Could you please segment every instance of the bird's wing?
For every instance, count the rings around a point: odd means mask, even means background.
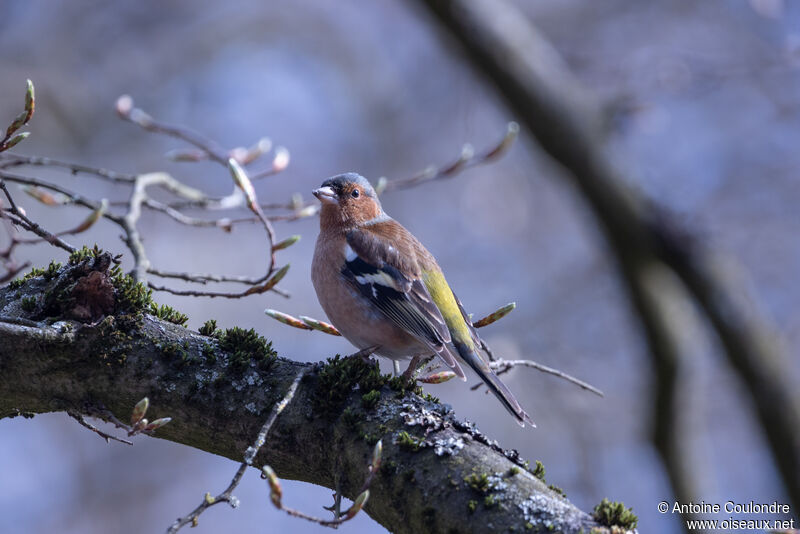
[[[416,260],[414,247],[402,254],[397,247],[403,246],[376,232],[355,229],[348,232],[346,236],[347,246],[342,275],[368,300],[389,319],[401,328],[430,347],[436,353],[462,378],[463,372],[448,344],[451,340],[450,330],[421,277],[422,272]],[[415,239],[408,234],[405,239]]]

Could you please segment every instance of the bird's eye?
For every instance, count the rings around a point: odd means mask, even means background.
[[[358,189],[354,189],[351,194],[351,195],[353,198],[357,198],[360,196],[360,192]]]

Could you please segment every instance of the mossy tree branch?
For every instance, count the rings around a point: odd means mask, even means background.
[[[147,294],[108,267],[113,263],[107,254],[95,253],[76,257],[70,266],[52,268],[0,290],[0,419],[21,414],[66,411],[127,420],[136,401],[149,396],[151,417],[171,417],[173,422],[157,430],[156,436],[239,461],[276,403],[282,398],[304,364],[278,358],[265,340],[248,331],[234,329],[205,336],[145,313],[151,309]],[[359,359],[337,359],[325,365],[310,366],[292,401],[276,422],[253,466],[271,465],[279,476],[338,489],[352,499],[360,490],[375,441],[382,439],[384,446],[382,467],[372,482],[366,512],[392,532],[449,532],[526,531],[587,532],[599,525],[530,472],[514,451],[505,451],[469,425],[457,421],[447,407],[409,391]],[[264,505],[270,507],[265,486]]]

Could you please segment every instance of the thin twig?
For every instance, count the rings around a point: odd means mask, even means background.
[[[59,160],[47,157],[28,156],[12,153],[4,153],[0,155],[0,167],[7,168],[19,166],[37,166],[61,168],[68,169],[71,175],[84,174],[93,175],[113,182],[122,183],[133,183],[136,177],[134,174],[121,173],[101,168],[93,167]]]
[[[381,189],[386,191],[396,189],[404,189],[416,186],[422,183],[454,177],[462,171],[477,166],[491,162],[505,154],[519,134],[519,125],[514,122],[510,122],[507,127],[507,131],[503,139],[494,146],[478,154],[474,153],[472,146],[468,144],[463,146],[461,156],[451,163],[440,167],[431,166],[409,178],[396,180],[390,180],[383,183],[379,182],[377,189]]]
[[[237,283],[251,286],[264,282],[263,277],[258,279],[242,276],[232,276],[208,274],[177,272],[159,270],[152,267],[148,269],[148,273],[163,278],[171,278],[204,285],[210,282],[221,283]],[[153,289],[165,291],[172,291],[169,289],[154,288]]]
[[[179,296],[186,296],[237,299],[256,294],[264,293],[268,291],[272,291],[286,298],[290,298],[290,293],[276,286],[268,287],[269,282],[259,286],[254,286],[242,292],[231,293],[214,291],[181,290],[155,284],[148,281],[148,286],[151,290],[164,292]]]
[[[28,177],[0,170],[0,179],[14,183],[38,187],[54,191],[68,197],[71,203],[85,207],[94,211],[100,208],[101,203],[95,201],[76,193],[56,184],[40,180],[36,178]],[[120,216],[110,212],[105,212],[103,217],[121,226],[123,218]]]
[[[247,173],[234,155],[221,149],[216,143],[186,128],[157,121],[141,109],[135,107],[131,96],[125,95],[117,100],[116,107],[118,115],[123,119],[133,123],[147,131],[168,135],[182,140],[194,146],[207,154],[208,158],[225,166],[229,171],[236,185],[244,194],[246,201],[245,205],[255,214],[267,233],[269,248],[269,261],[266,273],[261,281],[269,279],[277,270],[275,252],[276,234],[270,221],[265,215],[259,204],[252,182]],[[142,188],[136,187],[142,177],[137,177],[128,213],[125,218],[126,240],[134,255],[136,280],[145,281],[149,265],[133,222],[138,219],[144,199]],[[178,191],[172,191],[194,202],[208,201],[204,195],[193,198]],[[229,198],[240,204],[239,197],[235,191]],[[224,293],[220,293],[213,295],[209,294],[204,296],[218,296],[236,298]],[[187,187],[179,182],[173,181],[183,187]],[[245,292],[242,296],[254,294]],[[182,292],[172,291],[175,295]],[[173,217],[175,213],[167,212]]]
[[[70,417],[74,419],[80,424],[86,428],[96,433],[101,437],[107,442],[108,444],[109,440],[114,440],[124,444],[133,445],[132,442],[112,435],[105,432],[99,429],[87,421],[85,419],[83,415],[71,411],[67,412]]]
[[[184,141],[207,153],[209,158],[227,167],[228,153],[213,141],[204,137],[198,133],[183,127],[158,121],[142,110],[134,107],[132,98],[126,94],[117,99],[116,107],[118,115],[123,119],[133,123],[148,131],[167,135]]]
[[[373,450],[372,459],[368,467],[368,474],[357,497],[351,507],[345,512],[341,514],[341,494],[337,491],[334,496],[335,501],[333,507],[323,507],[334,513],[334,519],[328,520],[309,515],[301,511],[284,506],[282,500],[283,492],[277,476],[270,466],[263,466],[262,471],[262,478],[267,478],[270,488],[270,498],[274,506],[291,516],[307,520],[326,527],[336,528],[343,523],[350,520],[358,514],[366,503],[369,497],[369,488],[375,475],[380,467],[382,459],[382,441],[378,440]]]
[[[227,502],[235,509],[238,505],[238,499],[232,495],[233,490],[238,486],[247,468],[251,466],[256,456],[263,445],[270,430],[280,414],[292,400],[299,384],[306,371],[305,367],[300,370],[281,401],[274,406],[269,416],[260,430],[253,444],[245,451],[244,460],[240,465],[231,482],[225,490],[214,498],[208,492],[203,501],[191,512],[187,515],[179,518],[167,529],[167,534],[173,534],[177,532],[184,526],[191,523],[195,527],[199,517],[205,510],[214,505],[223,502]]]
[[[53,234],[45,230],[39,225],[31,220],[16,206],[4,181],[0,180],[0,188],[8,200],[10,205],[8,218],[12,223],[38,235],[50,243],[69,252],[72,252],[76,249]]]
[[[496,371],[496,375],[501,375],[509,371],[515,367],[528,367],[560,378],[576,385],[601,397],[604,396],[603,392],[595,387],[562,371],[539,363],[531,360],[511,360],[497,359],[490,362],[489,366]],[[478,389],[483,383],[479,383],[471,388],[473,390]]]

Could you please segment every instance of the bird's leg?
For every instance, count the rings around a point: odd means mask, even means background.
[[[347,356],[347,358],[355,358],[357,357],[362,359],[365,363],[369,363],[371,355],[381,347],[378,345],[373,345],[360,350],[352,354]]]
[[[411,360],[407,368],[401,376],[407,384],[412,385],[415,380],[416,376],[416,371],[420,360],[422,356],[420,355],[415,355]]]
[[[414,382],[419,371],[424,368],[433,357],[433,355],[418,354],[413,357],[408,367],[402,376],[409,384]]]
[[[393,360],[393,366],[394,376],[398,376],[401,374],[400,371],[400,364],[399,360]]]

